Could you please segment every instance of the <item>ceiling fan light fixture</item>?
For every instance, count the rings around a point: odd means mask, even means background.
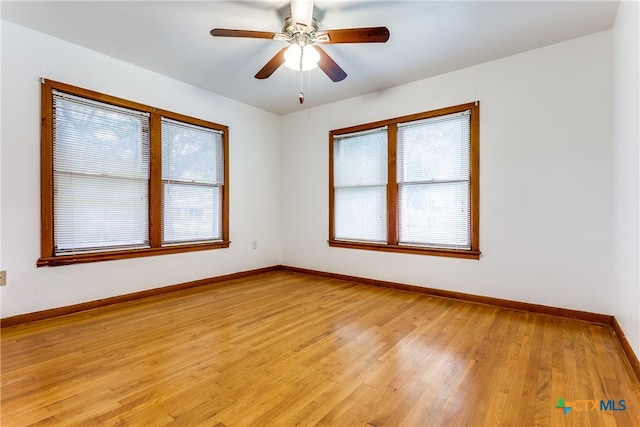
[[[295,71],[300,71],[302,65],[302,71],[308,71],[317,68],[320,59],[320,55],[314,47],[308,44],[303,47],[297,44],[293,44],[285,51],[284,55],[285,61],[284,66]]]

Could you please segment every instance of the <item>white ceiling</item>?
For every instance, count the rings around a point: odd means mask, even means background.
[[[299,105],[300,73],[281,67],[267,80],[257,80],[253,76],[286,43],[272,40],[211,37],[209,32],[213,27],[280,32],[289,1],[1,1],[1,15],[4,19],[154,71],[279,115],[395,86],[611,28],[619,6],[617,1],[344,1],[319,0],[315,2],[315,15],[322,29],[385,26],[391,31],[388,43],[324,45],[324,49],[349,74],[345,80],[334,83],[318,69],[304,75],[305,105]]]

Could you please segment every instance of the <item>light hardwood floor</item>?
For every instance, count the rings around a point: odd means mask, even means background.
[[[368,426],[640,426],[640,387],[608,326],[451,300],[286,271],[277,271],[2,329],[2,367],[1,418],[3,426],[53,425],[148,426],[176,425],[195,426],[284,426],[305,425]],[[598,411],[601,400],[624,404],[625,411]],[[555,407],[560,397],[572,408],[567,414]]]

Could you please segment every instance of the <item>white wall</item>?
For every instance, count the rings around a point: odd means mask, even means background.
[[[8,286],[0,288],[2,317],[31,312],[210,277],[279,264],[280,249],[279,188],[279,117],[149,71],[16,25],[2,21],[2,109],[1,208],[2,214],[1,267],[8,271]],[[70,266],[36,268],[40,241],[39,158],[40,76],[230,126],[230,248]],[[258,249],[251,249],[251,240],[258,241]]]
[[[305,268],[566,308],[613,314],[614,304],[609,289],[612,277],[612,65],[611,32],[607,31],[383,91],[312,109],[310,119],[308,111],[283,116],[282,176],[282,264]],[[471,260],[335,248],[328,247],[328,130],[459,104],[480,100],[480,247],[483,254],[480,260]]]
[[[613,33],[614,59],[614,248],[614,271],[613,292],[615,296],[614,312],[636,354],[640,356],[640,84],[640,41],[639,7],[637,1],[623,1],[620,5]]]
[[[613,206],[613,32],[603,32],[406,85],[312,109],[281,118],[166,77],[4,21],[2,25],[2,129],[0,206],[1,218],[0,266],[8,271],[9,285],[0,289],[2,317],[40,310],[281,263],[300,267],[581,310],[619,315],[637,350],[640,322],[632,298],[638,303],[638,254],[615,264],[620,267],[617,287],[611,288],[614,274],[613,249],[620,250],[627,228],[620,229],[613,244],[613,212],[638,229],[638,202],[636,181],[636,213],[623,213],[626,204]],[[224,124],[230,126],[231,248],[218,250],[58,267],[34,267],[39,254],[39,80],[41,76]],[[328,247],[328,131],[333,129],[477,100],[481,101],[481,260],[468,260],[332,248]],[[631,136],[618,138],[622,148],[616,150],[616,167],[633,148],[633,128],[616,122],[616,129]],[[633,97],[617,97],[616,107],[634,104]],[[615,77],[633,78],[625,63]],[[628,45],[630,36],[618,37],[617,47]],[[631,192],[619,186],[623,175],[616,175],[616,188]],[[638,162],[627,167],[638,176]],[[258,250],[251,250],[251,240],[258,240]]]
[[[2,251],[2,208],[2,156],[2,145],[0,142],[0,270],[4,270],[3,264]],[[0,62],[2,57],[2,20],[0,20]],[[2,104],[0,101],[0,132],[2,128]],[[2,84],[0,84],[0,100],[3,99],[2,90]],[[0,67],[0,83],[2,80],[2,67]],[[1,314],[1,292],[0,294],[0,316]]]

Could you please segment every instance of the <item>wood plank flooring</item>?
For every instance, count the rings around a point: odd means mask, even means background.
[[[640,388],[609,326],[515,311],[285,271],[276,271],[84,312],[2,329],[1,346],[1,422],[8,427],[37,425],[88,426],[308,426],[640,426]],[[569,411],[556,407],[561,397]]]

